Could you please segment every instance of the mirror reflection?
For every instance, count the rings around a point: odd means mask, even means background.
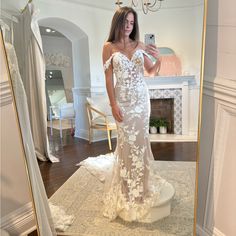
[[[18,67],[16,60],[16,56],[13,45],[9,41],[4,43],[3,39],[2,28],[0,29],[0,70],[1,74],[0,78],[1,92],[0,100],[1,132],[1,166],[0,170],[1,180],[1,225],[0,234],[5,236],[10,235],[19,235],[28,231],[36,229],[36,221],[33,209],[34,203],[32,200],[32,190],[25,161],[25,153],[22,147],[21,133],[18,121],[11,83],[14,87],[14,92],[19,94],[23,91],[21,81],[19,80]],[[14,70],[14,76],[10,80],[10,75]],[[8,60],[7,61],[6,53],[9,55]],[[21,225],[21,222],[25,222],[26,223]],[[1,27],[3,24],[1,21]]]
[[[115,2],[105,1],[100,2],[86,1],[61,1],[56,4],[39,0],[29,3],[19,17],[23,17],[24,21],[20,22],[20,27],[14,27],[15,45],[28,103],[31,130],[39,166],[54,221],[53,227],[67,235],[88,235],[117,234],[127,235],[131,232],[138,235],[193,235],[194,223],[194,204],[198,133],[198,125],[201,63],[204,1],[166,0],[161,2],[161,8],[156,12],[144,13],[140,5],[134,8],[138,16],[140,39],[143,43],[126,47],[114,41],[110,50],[104,58],[104,45],[108,38],[113,15],[116,9]],[[114,180],[114,161],[118,153],[126,162],[129,155],[140,156],[139,144],[135,142],[137,135],[132,136],[132,128],[138,133],[147,122],[147,143],[144,147],[150,146],[150,152],[155,161],[149,160],[148,173],[153,171],[157,177],[153,184],[147,183],[159,194],[155,202],[142,217],[137,216],[137,208],[133,207],[128,214],[118,210],[125,201],[117,201],[118,194],[106,195],[108,209],[115,208],[115,216],[104,217],[104,189],[109,189],[107,177]],[[139,59],[145,63],[135,67],[144,72],[142,78],[150,100],[150,118],[148,109],[149,101],[144,107],[146,116],[137,124],[128,117],[129,123],[118,123],[111,106],[115,100],[108,96],[107,80],[113,77],[115,86],[120,83],[119,73],[113,72],[117,65],[132,64],[131,71],[137,64]],[[123,184],[120,191],[127,194],[122,196],[127,200],[132,197],[130,184],[134,178],[127,180],[115,179]],[[149,43],[156,45],[158,54],[157,58],[146,48]],[[145,198],[137,193],[134,203],[142,207]],[[144,66],[155,64],[158,60],[160,64],[152,76],[148,73],[151,66]],[[146,188],[143,180],[138,177],[135,186]],[[129,152],[122,151],[122,142],[130,144]],[[126,136],[120,139],[122,130],[126,124],[128,126]],[[119,108],[127,115],[129,111],[118,102]],[[5,10],[8,14],[12,7],[5,2]],[[110,190],[115,191],[117,185],[110,184]],[[132,111],[138,107],[128,103]],[[121,6],[130,5],[129,1],[124,1]],[[122,95],[122,91],[114,90],[116,94]],[[62,218],[55,218],[59,211]],[[22,38],[22,32],[28,31]],[[165,182],[167,189],[161,186]],[[41,10],[36,15],[36,9]],[[28,41],[33,37],[35,41]],[[57,223],[63,220],[64,224]],[[21,8],[26,6],[23,2]],[[148,193],[141,190],[137,192]],[[140,135],[145,138],[145,133]],[[26,49],[28,54],[24,54]]]

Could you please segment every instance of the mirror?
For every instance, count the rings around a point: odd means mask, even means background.
[[[32,193],[32,188],[29,173],[27,166],[27,160],[25,160],[25,154],[21,137],[22,133],[18,121],[18,116],[16,112],[16,107],[15,100],[12,94],[17,91],[18,93],[21,91],[20,82],[18,84],[16,72],[13,79],[10,78],[10,71],[14,71],[13,64],[15,55],[11,44],[6,42],[6,48],[3,40],[2,29],[0,31],[0,67],[1,75],[0,80],[1,90],[0,103],[1,113],[0,111],[1,119],[1,168],[0,172],[1,178],[1,224],[0,235],[24,235],[31,230],[36,230],[36,220],[34,212],[34,206],[35,206]],[[10,57],[7,62],[6,51]],[[11,88],[13,84],[15,91]]]
[[[159,71],[153,79],[145,75],[151,101],[151,114],[150,125],[158,126],[158,133],[150,127],[150,134],[151,146],[158,173],[174,187],[175,193],[170,205],[170,212],[167,216],[149,224],[127,223],[119,218],[111,223],[101,213],[101,204],[103,183],[84,167],[79,167],[75,165],[87,158],[111,153],[107,141],[107,133],[100,130],[94,131],[92,143],[88,144],[89,132],[88,120],[86,108],[87,97],[91,97],[101,105],[101,100],[96,99],[106,94],[104,75],[101,58],[103,45],[107,37],[114,9],[113,3],[103,1],[98,3],[81,1],[75,3],[63,1],[55,5],[41,1],[36,2],[40,12],[38,17],[46,64],[46,77],[50,75],[50,71],[57,71],[63,79],[60,83],[61,88],[64,83],[66,103],[73,102],[75,110],[75,134],[71,132],[70,126],[64,126],[62,138],[59,137],[59,127],[54,126],[52,136],[48,129],[50,148],[54,155],[61,160],[58,164],[38,161],[47,194],[50,202],[63,208],[68,215],[74,215],[74,223],[65,229],[64,234],[70,235],[75,234],[79,235],[86,234],[98,235],[103,233],[118,232],[140,233],[140,235],[162,234],[183,235],[193,235],[196,227],[195,189],[198,140],[198,125],[201,109],[201,84],[203,67],[202,63],[203,57],[205,26],[204,20],[206,16],[205,7],[206,1],[164,0],[160,10],[154,13],[150,12],[146,15],[139,8],[137,9],[140,31],[140,40],[144,41],[145,34],[154,34],[156,42],[160,52],[162,63]],[[112,142],[112,152],[116,151],[116,135],[114,131]],[[62,76],[66,69],[69,76]],[[49,92],[48,105],[52,99]],[[46,81],[48,91],[51,85]],[[167,128],[161,129],[160,124]],[[165,207],[163,211],[169,211]]]

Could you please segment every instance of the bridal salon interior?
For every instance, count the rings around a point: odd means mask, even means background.
[[[105,0],[101,1],[85,0],[4,0],[0,1],[1,50],[0,105],[1,125],[1,235],[49,236],[62,235],[95,236],[192,236],[235,236],[236,202],[236,171],[236,74],[235,70],[236,52],[236,2],[232,0]],[[121,188],[114,176],[124,176],[128,175],[124,169],[118,170],[116,163],[121,166],[120,156],[125,155],[122,148],[128,143],[132,152],[123,158],[128,160],[141,157],[141,152],[135,141],[141,129],[137,129],[134,135],[132,122],[124,136],[125,124],[121,124],[115,120],[113,112],[107,92],[106,69],[111,64],[115,71],[114,80],[118,84],[119,68],[117,64],[128,65],[131,69],[144,60],[148,60],[153,64],[160,59],[160,65],[154,76],[150,76],[145,69],[142,77],[150,102],[148,122],[147,138],[153,157],[150,161],[148,178],[154,176],[151,188],[159,194],[150,206],[147,200],[141,201],[130,210],[130,205],[122,205],[125,198],[130,200],[137,189],[120,196],[116,193],[130,187],[133,182],[127,180]],[[151,39],[158,49],[158,59],[146,54],[142,49],[134,50],[130,57],[121,52],[113,53],[107,62],[103,60],[104,45],[108,40],[113,14],[126,6],[133,8],[138,15],[139,39],[146,47]],[[115,208],[116,216],[105,217],[104,208],[107,204],[108,209]],[[139,106],[130,110],[138,117]],[[149,208],[144,215],[138,216],[145,209],[148,204]],[[127,217],[128,208],[133,220]],[[109,187],[112,181],[109,194],[104,194]]]

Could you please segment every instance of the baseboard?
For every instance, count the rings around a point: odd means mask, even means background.
[[[225,234],[224,234],[219,230],[216,228],[214,228],[214,230],[213,235],[216,236],[225,236]]]
[[[197,224],[196,228],[197,234],[197,236],[213,236],[210,234],[206,231],[200,226]]]
[[[221,231],[214,227],[213,232],[209,232],[211,231],[207,229],[204,229],[198,225],[197,224],[196,230],[197,228],[197,236],[224,236],[226,235],[221,232]]]
[[[18,236],[29,236],[27,235],[31,233],[36,230],[37,230],[37,228],[35,224],[34,226],[25,231]]]
[[[34,214],[31,201],[22,207],[16,210],[1,218],[0,223],[0,227],[5,230],[11,235],[26,235],[26,232],[30,232],[31,228],[33,230],[34,225],[35,227],[35,221]]]
[[[105,132],[99,131],[94,130],[94,134],[93,137],[92,142],[95,142],[107,140],[107,133],[104,131]],[[79,130],[79,131],[75,133],[75,137],[87,140],[89,140],[89,135],[87,130],[82,130],[83,129]],[[117,135],[115,131],[112,132],[112,137],[111,137],[112,139],[117,137]]]

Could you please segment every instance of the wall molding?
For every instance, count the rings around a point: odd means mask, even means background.
[[[236,81],[227,79],[219,78],[221,77],[207,76],[205,74],[203,82],[203,94],[209,96],[213,97],[218,99],[229,103],[236,104]]]
[[[197,236],[212,236],[212,233],[209,232],[204,229],[199,225],[197,223],[196,228]]]
[[[107,133],[106,131],[96,130],[94,128],[93,133],[93,137],[91,141],[92,143],[95,142],[107,140]],[[75,131],[75,137],[83,139],[89,141],[89,132],[88,130],[80,129]],[[112,135],[111,137],[112,139],[117,137],[117,131],[112,131]]]
[[[76,87],[72,88],[73,94],[75,94],[81,96],[97,96],[106,94],[106,88],[102,86],[95,86],[91,87]]]
[[[11,89],[11,85],[9,81],[1,81],[0,84],[0,107],[8,105],[12,103],[13,101]]]
[[[29,226],[31,229],[35,224],[34,212],[32,206],[32,202],[30,202],[21,207],[5,216],[0,219],[0,227],[5,230],[12,235],[19,235],[23,233],[25,233],[25,231],[29,230]]]
[[[213,229],[213,232],[208,230],[204,229],[198,225],[196,226],[197,232],[197,236],[225,236],[225,234],[224,234],[219,230],[216,228]]]
[[[214,220],[215,214],[215,210],[217,207],[222,183],[222,176],[225,159],[224,160],[227,138],[230,128],[230,120],[232,116],[236,116],[236,103],[233,107],[230,103],[230,105],[224,101],[219,101],[217,104],[215,129],[214,140],[212,149],[212,153],[210,166],[210,170],[208,184],[206,204],[206,209],[205,211],[203,227],[205,231],[210,232],[216,236],[225,236],[221,231],[214,227],[215,222]]]

